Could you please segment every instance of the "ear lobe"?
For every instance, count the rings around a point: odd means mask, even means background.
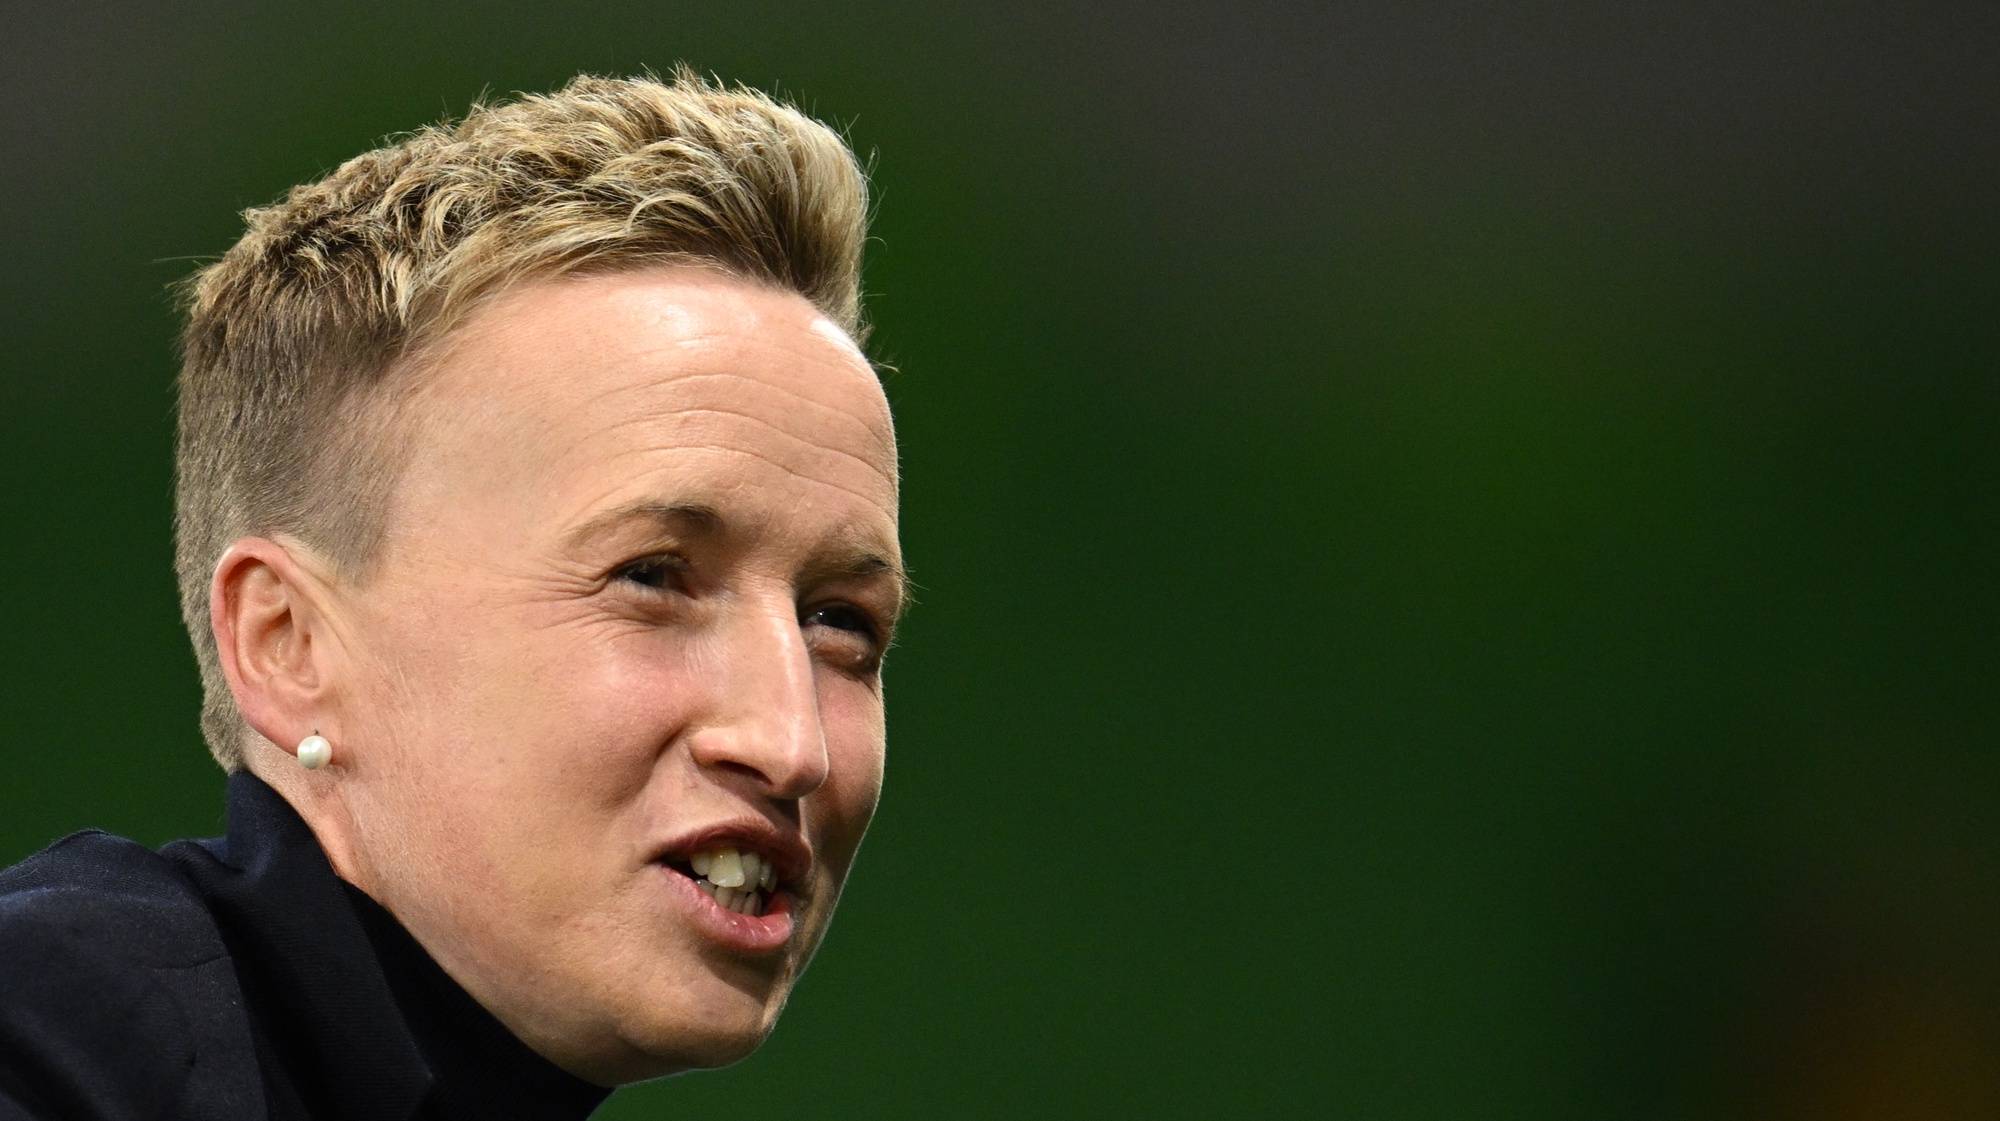
[[[254,731],[287,750],[324,721],[328,639],[314,594],[319,584],[283,544],[264,538],[245,538],[232,543],[219,561],[212,579],[210,599],[211,625],[221,665],[241,715]]]

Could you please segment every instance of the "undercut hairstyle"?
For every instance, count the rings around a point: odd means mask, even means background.
[[[210,750],[226,771],[243,768],[246,730],[223,674],[210,624],[210,581],[223,550],[242,536],[287,533],[316,549],[346,579],[365,580],[379,548],[407,442],[395,407],[423,366],[426,350],[489,298],[522,282],[679,264],[706,267],[799,293],[861,343],[860,269],[867,214],[866,176],[847,144],[834,130],[752,88],[720,86],[682,66],[670,79],[577,77],[558,92],[475,106],[461,122],[428,127],[349,161],[323,180],[294,188],[277,204],[245,211],[246,233],[225,255],[185,280],[176,473],[176,566],[183,616],[196,653],[204,692],[201,725]]]

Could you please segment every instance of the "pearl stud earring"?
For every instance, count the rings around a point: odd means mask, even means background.
[[[332,750],[329,741],[316,732],[301,741],[297,749],[297,759],[301,766],[309,770],[316,770],[325,766],[331,760]]]

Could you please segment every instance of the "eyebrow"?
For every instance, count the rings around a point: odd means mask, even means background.
[[[800,575],[809,583],[842,578],[869,579],[886,575],[894,586],[894,601],[889,622],[893,627],[914,600],[911,581],[902,566],[867,540],[867,534],[846,528],[836,534],[829,547],[813,555]],[[640,521],[689,537],[713,539],[724,536],[729,526],[717,508],[702,503],[641,500],[610,509],[590,519],[567,536],[566,543],[573,549],[633,521]]]
[[[666,529],[698,537],[716,537],[722,535],[725,527],[721,514],[713,507],[697,503],[665,503],[649,500],[640,500],[600,513],[570,533],[564,542],[573,549],[630,521],[645,521]]]

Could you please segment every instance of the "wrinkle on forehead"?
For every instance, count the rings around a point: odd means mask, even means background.
[[[711,406],[692,406],[658,414],[633,416],[610,423],[599,433],[606,436],[635,428],[642,440],[631,452],[668,453],[677,450],[729,450],[716,441],[727,436],[732,426],[747,425],[772,433],[809,460],[830,457],[845,462],[878,478],[891,496],[898,492],[893,447],[874,447],[875,457],[805,435],[771,420],[747,411]],[[670,441],[657,439],[662,435],[673,437]],[[679,439],[684,433],[693,440]]]
[[[663,272],[551,282],[509,294],[460,328],[468,334],[448,365],[422,384],[435,450],[482,485],[512,474],[557,503],[543,512],[589,515],[578,489],[604,503],[662,489],[724,491],[743,484],[744,477],[703,457],[754,459],[767,479],[783,478],[792,503],[815,504],[808,496],[816,485],[860,501],[894,533],[898,484],[893,422],[876,373],[847,335],[797,295],[703,273]]]
[[[862,427],[869,435],[885,443],[893,441],[893,428],[885,396],[881,392],[879,381],[861,358],[855,357],[853,366],[826,354],[787,348],[765,342],[771,349],[789,352],[788,370],[812,369],[813,374],[795,378],[785,385],[745,376],[740,370],[751,363],[733,348],[711,347],[662,348],[695,352],[700,358],[680,371],[653,379],[637,378],[626,386],[607,387],[603,395],[648,388],[687,387],[704,380],[736,380],[750,383],[754,389],[786,394],[793,402]],[[841,406],[854,400],[852,388],[865,387],[869,392],[861,398],[868,406],[854,411]],[[652,352],[635,352],[632,364],[636,367],[652,358]],[[842,392],[844,382],[856,383],[845,387],[850,392]],[[732,352],[707,354],[708,350]]]
[[[812,486],[823,486],[848,494],[878,509],[883,508],[879,497],[866,492],[820,476],[798,470],[772,457],[755,450],[731,445],[730,444],[676,444],[671,446],[671,450],[705,451],[744,457],[759,461],[794,479]]]

